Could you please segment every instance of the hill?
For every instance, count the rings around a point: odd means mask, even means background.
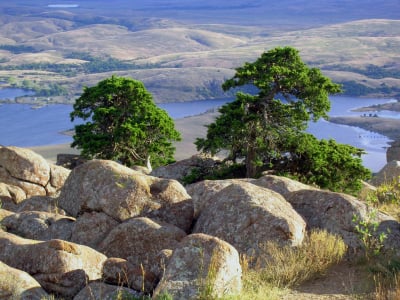
[[[112,74],[130,76],[143,81],[158,102],[168,102],[227,97],[220,88],[222,82],[233,75],[233,69],[248,61],[254,61],[263,51],[279,46],[293,46],[299,49],[304,62],[321,69],[335,81],[344,84],[346,94],[358,96],[378,96],[395,97],[400,94],[400,73],[398,60],[400,49],[400,21],[389,19],[396,17],[396,1],[368,1],[361,4],[351,1],[341,3],[329,1],[310,3],[303,1],[283,0],[280,4],[258,1],[243,2],[239,1],[201,2],[174,0],[167,6],[156,0],[136,3],[120,0],[113,2],[89,0],[84,2],[78,1],[76,8],[48,7],[48,2],[40,0],[34,3],[20,0],[13,3],[0,3],[0,80],[7,85],[36,89],[43,98],[55,102],[72,102],[81,94],[83,85],[92,85]],[[31,97],[19,101],[32,101]]]

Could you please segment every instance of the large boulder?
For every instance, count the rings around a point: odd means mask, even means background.
[[[131,217],[144,216],[155,218],[175,225],[186,231],[190,230],[193,219],[193,203],[183,186],[175,180],[161,179],[143,174],[112,161],[104,160],[91,160],[73,169],[62,189],[58,200],[59,206],[72,216],[76,217],[86,212],[103,212],[119,221],[123,221]]]
[[[303,219],[281,195],[271,190],[263,188],[247,182],[235,182],[214,195],[208,206],[204,208],[195,225],[193,233],[203,233],[221,238],[235,247],[241,254],[245,254],[257,257],[261,250],[260,247],[269,241],[274,241],[282,245],[287,245],[296,246],[302,243],[304,236],[306,224]]]
[[[136,217],[125,221],[112,230],[99,246],[99,251],[110,257],[124,258],[130,262],[135,266],[143,266],[144,270],[149,270],[156,259],[160,251],[164,249],[175,249],[178,244],[186,235],[184,231],[173,225],[162,222],[157,222],[145,217]]]
[[[70,241],[79,244],[85,245],[90,247],[94,249],[98,249],[99,244],[104,240],[113,228],[120,224],[120,223],[111,217],[101,212],[86,212],[77,218],[72,230]]]
[[[285,198],[293,192],[306,189],[307,190],[314,189],[313,187],[304,184],[292,179],[286,177],[273,175],[265,175],[255,180],[250,182],[254,184],[274,191],[280,194]]]
[[[0,182],[7,185],[11,186],[10,190],[16,187],[23,191],[24,195],[21,196],[21,190],[17,193],[10,191],[11,198],[15,203],[19,203],[21,201],[21,197],[26,198],[37,195],[56,195],[63,184],[69,173],[69,170],[61,167],[49,164],[43,157],[31,150],[12,146],[6,147],[0,147]]]
[[[68,298],[72,297],[76,294],[86,285],[88,281],[97,280],[102,278],[102,267],[107,258],[106,256],[88,247],[60,240],[39,241],[22,238],[10,233],[0,231],[0,260],[10,266],[25,271],[35,278],[46,291],[58,294],[64,297]]]
[[[341,236],[350,249],[355,249],[360,247],[360,240],[355,229],[355,224],[352,217],[356,216],[361,219],[366,219],[368,215],[367,205],[350,195],[323,190],[311,189],[308,190],[301,190],[292,192],[286,199],[291,203],[293,207],[306,221],[308,229],[318,228],[319,229],[324,229],[334,234]]]
[[[8,232],[13,233],[25,238],[36,240],[48,240],[55,239],[70,240],[72,229],[74,225],[75,219],[67,216],[45,212],[31,211],[27,212],[16,213],[3,219],[2,225],[6,228]]]
[[[233,246],[217,238],[203,234],[193,234],[186,237],[175,250],[166,268],[165,273],[153,294],[153,299],[157,299],[158,296],[167,293],[175,300],[198,299],[200,295],[208,299],[216,299],[228,295],[240,294],[241,288],[241,269],[238,252]]]
[[[37,281],[27,273],[23,271],[13,268],[0,261],[0,299],[12,299],[29,300],[33,300],[48,299],[48,295],[43,289]]]
[[[194,183],[186,186],[187,193],[192,197],[194,208],[194,217],[196,220],[205,207],[206,207],[215,199],[215,195],[223,189],[230,185],[239,180],[231,179],[225,180],[206,180]]]

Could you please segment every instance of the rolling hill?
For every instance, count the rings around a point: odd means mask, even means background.
[[[167,7],[162,0],[144,1],[76,1],[78,8],[50,8],[47,1],[28,1],[18,0],[13,3],[0,3],[0,81],[17,86],[40,89],[54,89],[55,85],[62,86],[63,94],[57,97],[53,95],[51,102],[72,102],[82,91],[82,86],[95,84],[106,77],[115,74],[133,77],[144,82],[157,102],[165,102],[226,97],[220,87],[223,81],[233,75],[234,69],[245,62],[254,60],[264,51],[274,47],[290,45],[299,49],[302,57],[308,64],[319,68],[336,82],[343,83],[347,94],[394,97],[400,95],[400,20],[396,20],[399,11],[397,1],[365,1],[361,4],[355,1],[321,1],[317,3],[300,0],[283,0],[278,3],[267,1],[170,1]]]

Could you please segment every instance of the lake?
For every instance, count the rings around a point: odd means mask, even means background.
[[[0,104],[0,144],[5,146],[12,145],[23,147],[68,143],[72,142],[72,138],[62,133],[67,130],[72,129],[77,122],[73,124],[70,122],[69,114],[72,110],[72,105],[48,105],[35,110],[31,108],[35,105],[21,104]],[[365,149],[368,154],[363,156],[363,164],[375,172],[380,170],[386,163],[386,148],[390,140],[384,136],[376,133],[369,132],[359,128],[336,124],[321,120],[316,123],[311,123],[308,130],[318,138],[323,139],[333,138],[340,143],[350,144],[357,147]],[[160,107],[164,109],[175,119],[200,114],[226,103],[229,99],[220,99],[218,100],[209,100],[159,104]],[[351,109],[374,104],[382,104],[388,102],[388,99],[365,99],[349,97],[331,97],[332,108],[329,116],[352,115],[360,115],[360,112],[352,112]]]

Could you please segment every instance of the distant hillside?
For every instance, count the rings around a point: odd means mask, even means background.
[[[0,80],[8,85],[36,89],[39,96],[54,102],[72,102],[82,91],[82,86],[95,84],[106,77],[115,74],[130,76],[143,81],[158,102],[181,101],[227,97],[221,89],[222,82],[234,74],[234,69],[247,61],[253,61],[264,51],[274,47],[290,45],[300,49],[302,58],[309,64],[319,68],[336,82],[343,83],[346,94],[360,96],[377,96],[396,97],[400,95],[400,20],[390,20],[399,12],[398,1],[335,1],[308,2],[283,0],[279,2],[251,1],[212,1],[170,1],[167,7],[162,0],[138,1],[97,1],[93,0],[75,1],[79,8],[48,8],[49,1],[29,1],[18,0],[12,3],[0,3]]]

